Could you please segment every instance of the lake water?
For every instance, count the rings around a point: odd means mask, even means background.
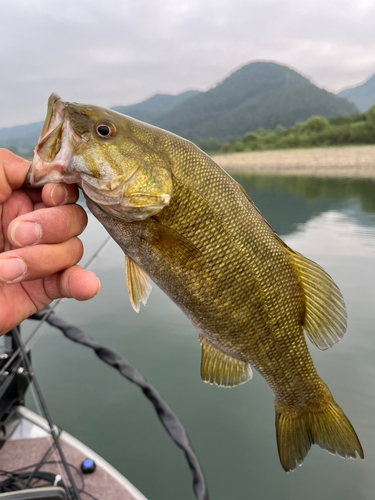
[[[268,500],[307,500],[319,498],[332,500],[373,499],[375,492],[375,182],[366,180],[332,180],[328,179],[249,176],[237,176],[240,182],[268,221],[289,246],[319,263],[335,280],[344,295],[348,312],[348,331],[343,341],[323,353],[309,344],[318,371],[355,427],[364,448],[365,460],[341,460],[314,445],[301,468],[287,475],[279,464],[275,438],[273,394],[258,372],[248,383],[231,390],[205,384],[200,379],[200,347],[195,329],[177,307],[155,286],[146,307],[137,315],[131,308],[125,283],[123,253],[112,240],[107,244],[91,266],[102,281],[101,293],[88,303],[66,301],[58,313],[84,330],[99,342],[115,350],[128,359],[154,386],[177,414],[186,428],[207,480],[211,500],[245,499]],[[57,330],[47,327],[33,348],[33,364],[54,421],[103,456],[129,479],[151,500],[193,500],[190,473],[182,453],[171,441],[160,424],[152,407],[139,390],[97,359],[91,351],[67,340]],[[86,263],[107,236],[100,225],[92,217],[84,236]]]

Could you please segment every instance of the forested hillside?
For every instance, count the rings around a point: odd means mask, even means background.
[[[315,147],[320,146],[333,146],[355,144],[375,144],[375,105],[368,112],[358,114],[348,117],[340,117],[327,120],[326,118],[319,116],[310,117],[307,121],[297,123],[292,127],[288,129],[278,126],[275,131],[259,129],[255,132],[245,134],[242,139],[230,142],[221,147],[222,152],[258,151],[260,150]]]
[[[199,93],[199,91],[191,90],[177,95],[157,94],[150,98],[140,103],[128,106],[116,106],[112,108],[113,110],[146,122],[151,123],[177,105],[183,102],[189,98]]]
[[[206,92],[195,95],[153,121],[154,124],[192,140],[213,138],[220,143],[240,137],[247,132],[254,131],[260,127],[273,130],[277,125],[289,127],[298,121],[305,120],[313,115],[320,115],[329,118],[354,114],[358,112],[355,105],[314,85],[306,78],[285,66],[268,62],[256,62],[247,65],[235,72],[215,87]]]

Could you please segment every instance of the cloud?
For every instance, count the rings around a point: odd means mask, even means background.
[[[9,126],[43,119],[48,95],[53,91],[60,93],[64,99],[103,105],[128,104],[141,100],[158,92],[175,93],[194,88],[204,90],[221,80],[235,69],[253,60],[273,60],[289,65],[310,78],[318,85],[334,90],[359,83],[375,71],[375,43],[372,24],[375,14],[374,2],[367,0],[325,2],[321,0],[290,1],[260,0],[183,0],[176,2],[172,0],[103,1],[95,0],[58,0],[51,2],[47,0],[13,1],[3,0],[0,61],[2,78],[0,84],[0,126]]]

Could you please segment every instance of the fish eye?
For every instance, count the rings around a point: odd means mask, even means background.
[[[101,123],[96,126],[95,130],[97,134],[100,138],[109,138],[114,136],[116,132],[116,130],[114,126],[110,124],[105,123]]]

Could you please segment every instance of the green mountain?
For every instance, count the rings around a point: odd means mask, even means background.
[[[160,116],[169,111],[179,104],[191,97],[199,93],[199,91],[191,90],[177,95],[157,94],[142,102],[133,105],[125,106],[117,106],[110,108],[116,111],[133,117],[139,120],[144,121],[149,123],[155,120]]]
[[[273,130],[279,125],[289,127],[314,115],[320,115],[326,118],[351,115],[359,112],[355,105],[344,99],[315,86],[305,77],[285,66],[269,62],[255,62],[244,66],[217,85],[206,92],[188,91],[176,96],[158,94],[140,103],[129,106],[117,106],[112,109],[166,129],[194,141],[201,147],[208,150],[218,149],[222,143],[241,137],[247,133],[261,128]],[[0,146],[7,147],[24,154],[29,153],[35,146],[42,126],[42,122],[8,129],[0,129]]]
[[[342,91],[337,94],[339,96],[347,99],[351,102],[355,104],[360,111],[365,112],[371,107],[375,104],[375,74],[362,84],[355,87],[349,88]]]
[[[314,115],[320,115],[329,118],[354,114],[358,112],[355,105],[314,85],[305,77],[285,66],[269,62],[255,62],[242,67],[212,89],[191,97],[155,119],[152,123],[191,140],[214,138],[220,142],[232,140],[259,128],[274,129],[279,125],[289,128],[298,121],[303,121]]]

